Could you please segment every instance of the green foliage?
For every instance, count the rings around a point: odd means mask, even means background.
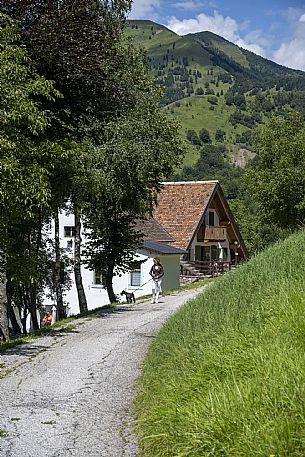
[[[0,9],[27,26],[20,29],[20,41],[25,44],[38,72],[50,80],[56,81],[56,86],[65,97],[52,105],[52,109],[63,122],[74,127],[73,132],[77,140],[100,135],[101,126],[115,114],[124,111],[137,102],[137,88],[143,75],[137,72],[142,55],[134,52],[128,43],[124,45],[121,39],[125,16],[129,10],[131,2],[127,0],[118,0],[114,2],[89,0],[90,1],[77,0],[72,3],[67,0],[50,2],[46,1],[30,0],[26,5],[4,0]],[[56,133],[66,137],[68,132],[60,130]]]
[[[202,143],[207,144],[207,143],[211,143],[210,133],[209,132],[206,128],[202,128],[199,132],[199,137]]]
[[[91,183],[91,189],[94,193],[89,198],[84,210],[86,227],[90,229],[88,234],[89,240],[86,252],[89,266],[102,273],[106,277],[107,288],[111,287],[113,274],[119,274],[129,268],[133,259],[134,251],[141,234],[137,231],[136,224],[139,219],[145,218],[151,214],[156,195],[156,191],[160,191],[160,181],[166,176],[170,176],[180,161],[184,151],[181,143],[175,132],[176,126],[158,107],[158,100],[151,98],[146,98],[138,108],[125,117],[108,125],[105,134],[105,143],[94,152],[94,164],[96,168],[92,170]]]
[[[222,129],[217,129],[215,135],[215,140],[218,142],[223,142],[225,139],[226,135],[225,131],[221,130]]]
[[[251,193],[244,189],[235,199],[230,200],[230,207],[238,224],[245,243],[250,254],[254,254],[263,250],[277,241],[285,238],[290,235],[290,231],[278,227],[275,223],[265,219],[259,208],[259,205],[253,199]],[[242,178],[242,183],[244,180],[244,175]]]
[[[191,456],[196,457],[215,456],[242,457],[249,455],[256,457],[273,455],[299,457],[305,454],[303,424],[305,419],[303,392],[305,385],[304,365],[305,355],[303,342],[304,330],[305,253],[299,248],[305,244],[304,231],[280,243],[219,280],[200,296],[183,307],[163,328],[152,345],[144,364],[144,371],[138,385],[139,393],[137,400],[137,431],[141,457]]]
[[[51,195],[49,175],[58,157],[65,154],[65,148],[55,143],[46,140],[42,135],[51,125],[52,119],[51,113],[43,109],[41,101],[43,98],[49,102],[60,96],[53,87],[53,83],[35,74],[31,73],[26,51],[12,42],[18,40],[17,27],[8,17],[1,15],[0,52],[0,75],[2,89],[0,99],[2,114],[2,122],[0,130],[1,175],[0,194],[1,215],[7,227],[5,218],[9,216],[10,221],[17,221],[21,218],[31,217],[37,208],[41,208],[48,205]]]
[[[266,126],[259,129],[255,132],[254,139],[255,148],[259,155],[259,159],[247,171],[246,176],[250,192],[265,220],[276,224],[280,227],[287,228],[295,228],[305,223],[305,125],[303,117],[299,114],[293,113],[287,119],[279,117],[271,119]]]
[[[198,87],[196,90],[195,94],[200,96],[203,95],[204,95],[204,91],[202,87]]]
[[[42,225],[49,220],[53,205],[60,206],[67,195],[67,189],[60,179],[67,176],[67,170],[71,170],[75,149],[75,145],[65,139],[57,140],[54,134],[53,127],[57,125],[64,127],[50,110],[51,103],[63,96],[55,89],[53,83],[33,71],[33,65],[25,49],[15,44],[19,39],[17,25],[12,19],[1,14],[0,51],[0,75],[2,90],[0,98],[2,113],[2,122],[0,130],[1,177],[0,188],[0,236],[1,268],[6,270],[8,284],[9,300],[14,299],[14,303],[24,310],[25,318],[29,308],[32,313],[33,325],[37,327],[36,314],[36,300],[44,285],[50,269],[50,252],[42,236]]]
[[[240,168],[230,166],[225,159],[226,153],[226,149],[224,145],[220,145],[216,146],[212,145],[205,145],[200,151],[200,157],[196,164],[192,167],[187,166],[183,168],[182,172],[176,175],[174,179],[181,180],[212,180],[219,179],[228,199],[234,199],[241,196],[242,190],[241,177],[244,171]]]
[[[187,131],[187,140],[191,142],[193,145],[197,146],[201,145],[201,142],[196,131],[192,129]]]

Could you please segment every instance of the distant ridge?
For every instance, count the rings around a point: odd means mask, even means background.
[[[239,164],[245,162],[238,160],[238,149],[251,150],[251,131],[259,124],[263,124],[271,115],[283,115],[291,109],[305,113],[305,75],[303,71],[291,69],[257,55],[230,42],[224,38],[208,31],[201,32],[180,36],[166,27],[149,20],[127,20],[126,36],[132,39],[134,43],[147,51],[148,61],[152,75],[156,78],[156,82],[164,88],[164,96],[161,103],[166,111],[179,120],[182,125],[182,134],[189,139],[189,152],[184,165],[192,165],[198,160],[200,147],[204,146],[204,142],[200,140],[200,131],[204,128],[208,130],[211,143],[224,145],[229,162]]]

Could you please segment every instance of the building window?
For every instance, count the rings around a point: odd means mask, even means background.
[[[64,237],[75,237],[75,227],[73,226],[64,226]]]
[[[67,240],[67,249],[72,249],[73,247],[73,240]]]
[[[204,246],[196,245],[195,248],[195,260],[200,261],[210,261],[211,259],[211,251],[210,246]]]
[[[204,246],[196,245],[195,248],[195,260],[202,261],[210,262],[211,261],[218,261],[219,259],[220,254],[220,250],[216,245],[208,246]]]
[[[93,274],[93,285],[103,285],[103,278],[101,273],[97,271],[94,271]]]
[[[132,271],[131,269],[130,274],[130,285],[134,287],[140,287],[141,285],[141,262],[139,261],[137,261],[133,263]]]
[[[208,216],[208,225],[210,226],[214,226],[215,224],[215,215],[214,211],[209,211]]]
[[[219,258],[220,251],[218,247],[214,245],[212,245],[211,248],[211,259],[212,261],[216,261],[220,259]]]

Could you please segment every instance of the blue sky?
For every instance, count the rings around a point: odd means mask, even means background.
[[[180,35],[208,30],[222,36],[240,46],[281,64],[292,68],[305,70],[305,0],[247,0],[166,0],[134,0],[132,11],[129,17],[133,19],[150,19],[165,25]]]

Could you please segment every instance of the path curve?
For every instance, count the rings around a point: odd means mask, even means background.
[[[200,288],[162,297],[159,305],[152,305],[147,301],[131,306],[121,304],[115,312],[93,319],[84,319],[77,321],[65,332],[58,332],[32,341],[21,346],[12,348],[0,357],[1,374],[13,370],[0,380],[0,457],[133,457],[137,454],[135,437],[132,433],[132,419],[131,414],[132,404],[135,394],[135,382],[140,372],[140,368],[147,349],[154,336],[168,317],[179,307],[204,289]]]

